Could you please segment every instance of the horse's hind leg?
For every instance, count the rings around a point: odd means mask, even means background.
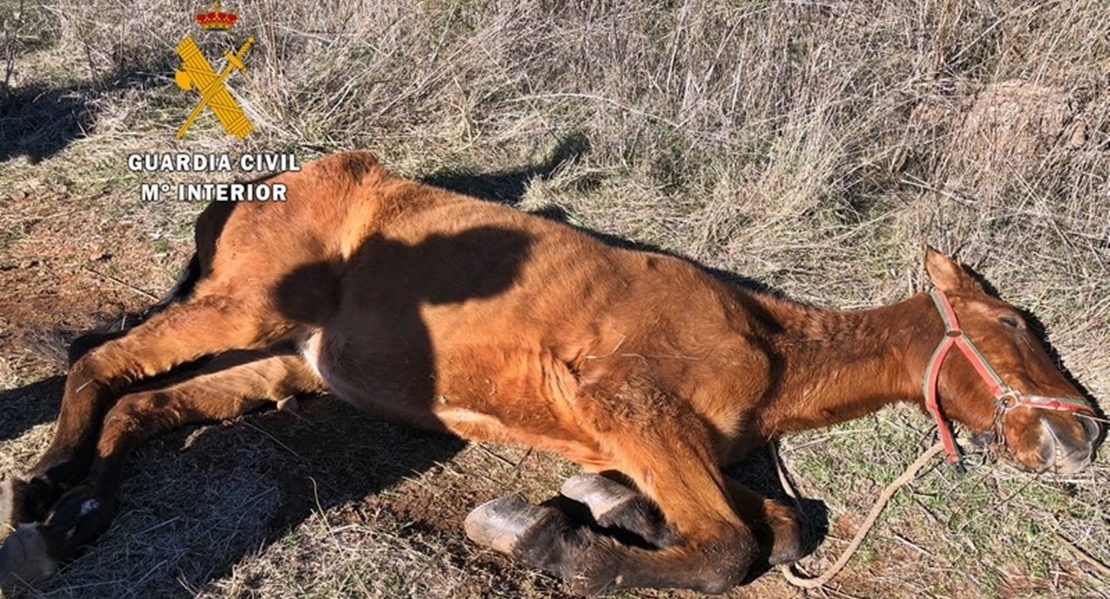
[[[64,491],[87,473],[87,463],[70,459],[70,467],[56,471],[55,480],[34,476],[9,478],[0,485],[0,540],[4,539],[13,523],[23,521],[36,521],[42,519]],[[195,254],[174,287],[156,304],[146,309],[142,314],[126,317],[125,329],[119,331],[105,332],[92,331],[81,335],[71,342],[68,351],[68,366],[72,366],[89,352],[107,343],[124,337],[135,327],[172,305],[184,301],[193,290],[201,274],[200,262]],[[90,431],[100,427],[100,421],[86,421],[77,437],[90,437]]]
[[[105,342],[78,359],[70,369],[53,438],[46,452],[25,476],[11,478],[0,490],[0,517],[9,528],[19,523],[40,521],[59,495],[86,477],[100,433],[103,419],[121,390],[129,383],[163,373],[178,365],[206,356],[233,350],[261,350],[272,346],[282,336],[293,330],[292,326],[265,308],[257,294],[247,290],[242,297],[213,295],[198,297],[169,307],[132,329],[123,337]]]
[[[677,476],[664,465],[651,474],[669,492],[651,499],[658,501],[668,525],[675,533],[671,545],[655,549],[622,544],[613,537],[573,521],[561,511],[549,506],[532,506],[514,498],[497,499],[479,507],[467,518],[467,531],[472,539],[538,568],[554,573],[565,581],[573,592],[590,595],[612,589],[640,587],[663,588],[686,588],[708,593],[722,593],[740,583],[746,576],[758,553],[756,542],[750,530],[735,517],[708,469],[695,473],[689,470]],[[709,506],[706,510],[694,506],[700,502]],[[671,487],[675,482],[683,486]]]
[[[268,355],[235,352],[217,357],[194,377],[169,387],[129,394],[122,397],[106,415],[88,476],[82,483],[65,494],[42,523],[23,526],[8,538],[0,552],[0,586],[17,580],[32,581],[52,574],[58,563],[73,556],[78,549],[100,535],[109,525],[124,463],[132,451],[152,435],[190,423],[230,419],[299,393],[323,390],[322,382],[299,355]]]

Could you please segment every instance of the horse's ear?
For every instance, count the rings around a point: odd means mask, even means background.
[[[979,285],[968,275],[960,265],[947,256],[930,246],[926,246],[925,261],[925,268],[930,279],[937,288],[945,292],[955,291],[962,288],[967,289],[980,289]]]

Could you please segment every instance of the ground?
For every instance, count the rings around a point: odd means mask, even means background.
[[[24,468],[47,444],[61,391],[66,343],[82,330],[111,325],[168,290],[191,251],[191,222],[204,205],[139,199],[141,183],[246,179],[247,173],[134,173],[125,167],[128,153],[288,151],[305,160],[329,151],[366,147],[397,172],[528,210],[541,210],[620,239],[650,244],[759,281],[803,301],[842,309],[889,303],[923,288],[922,243],[954,253],[1012,302],[1035,317],[1064,367],[1104,409],[1110,393],[1110,126],[1105,71],[1110,62],[1110,9],[1100,2],[1042,3],[659,3],[426,1],[317,3],[256,0],[237,3],[241,24],[229,34],[202,33],[190,20],[199,7],[158,0],[103,5],[0,0],[4,79],[0,86],[0,478]],[[553,495],[574,467],[552,457],[515,448],[467,444],[390,425],[324,397],[302,400],[296,408],[165,434],[141,449],[128,470],[118,518],[104,538],[30,597],[562,597],[560,583],[467,542],[460,524],[468,511],[486,499],[515,492],[537,502]],[[1030,476],[1002,464],[984,463],[960,478],[937,464],[897,495],[847,570],[822,589],[799,592],[770,571],[730,597],[1109,597],[1110,579],[1088,560],[1110,564],[1110,513],[1105,456],[1076,477]],[[803,567],[817,573],[837,558],[880,490],[933,441],[931,419],[906,405],[836,428],[785,439],[781,453],[823,538]],[[174,46],[188,32],[211,59],[253,34],[260,41],[228,83],[257,129],[241,143],[223,134],[211,112],[202,113],[183,140],[173,138],[196,98],[173,85]],[[761,454],[736,472],[758,486],[773,486],[768,459]],[[691,592],[617,592],[622,597],[689,597]]]

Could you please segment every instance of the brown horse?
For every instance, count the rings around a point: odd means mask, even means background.
[[[367,153],[334,155],[272,179],[288,186],[285,204],[212,204],[196,224],[197,254],[175,297],[144,323],[88,351],[71,365],[53,442],[34,468],[5,482],[0,515],[12,529],[0,553],[1,581],[41,579],[108,527],[125,457],[150,435],[187,423],[232,418],[298,393],[328,391],[357,406],[415,425],[478,440],[526,445],[564,455],[590,473],[567,482],[562,493],[590,507],[592,527],[552,507],[501,498],[480,507],[466,520],[470,538],[560,576],[579,593],[619,587],[681,587],[719,593],[741,582],[758,559],[781,564],[801,557],[799,514],[763,497],[727,478],[721,469],[782,435],[857,418],[893,402],[938,403],[936,411],[976,432],[991,431],[1015,462],[1033,471],[1077,472],[1089,463],[1102,430],[1078,391],[1054,365],[1013,307],[990,296],[954,261],[930,249],[924,264],[937,291],[877,309],[846,312],[823,310],[722,282],[689,262],[661,254],[613,248],[572,227],[391,176]],[[139,391],[132,385],[206,356],[215,356],[192,379]],[[973,360],[939,351],[969,341],[995,379]],[[620,543],[605,527],[624,528],[640,535],[644,543]]]

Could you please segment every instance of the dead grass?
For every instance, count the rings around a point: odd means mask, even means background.
[[[231,84],[258,130],[241,144],[224,137],[208,114],[178,143],[172,135],[193,102],[173,85],[174,43],[191,30],[211,57],[227,43],[190,25],[193,4],[160,0],[96,3],[0,0],[5,85],[0,86],[0,381],[3,399],[0,474],[24,465],[46,442],[54,388],[34,383],[59,370],[57,349],[67,332],[142,306],[146,300],[127,286],[157,294],[168,287],[188,250],[194,204],[138,202],[141,182],[188,180],[190,175],[141,175],[125,170],[129,152],[294,150],[302,159],[341,148],[369,148],[405,175],[527,172],[572,138],[589,144],[542,178],[525,179],[521,208],[558,207],[584,226],[673,250],[766,283],[800,299],[843,308],[893,301],[922,286],[921,241],[952,251],[1044,324],[1063,363],[1096,399],[1110,397],[1110,218],[1110,91],[1110,7],[1104,2],[889,2],[487,2],[475,0],[285,2],[254,0],[234,4],[243,22],[227,42],[254,34],[260,42]],[[555,491],[568,465],[506,449],[507,461],[366,421],[328,456],[297,444],[333,426],[328,417],[289,422],[262,418],[165,437],[141,452],[129,474],[121,516],[105,539],[34,597],[561,596],[558,584],[465,543],[459,524],[467,509],[485,498],[518,490],[538,499]],[[1098,559],[1110,563],[1110,506],[1102,463],[1075,479],[1033,478],[988,465],[960,479],[936,469],[899,495],[848,571],[819,596],[904,597],[1106,597],[1107,581],[1054,540],[1058,532]],[[808,564],[830,563],[880,488],[920,451],[931,425],[913,410],[901,409],[788,440],[784,453],[807,495],[828,503],[832,533]],[[799,596],[771,573],[733,596]],[[329,481],[313,493],[309,478]],[[424,459],[405,462],[418,446]]]

